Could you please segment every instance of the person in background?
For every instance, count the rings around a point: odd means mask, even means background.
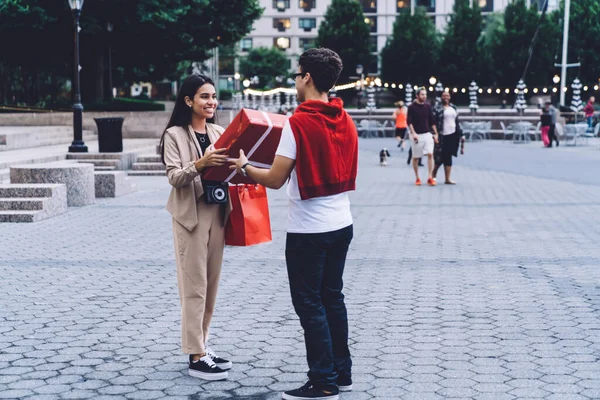
[[[415,185],[420,186],[421,182],[418,171],[418,162],[421,157],[427,154],[428,164],[428,185],[434,186],[437,184],[433,178],[434,158],[433,160],[434,144],[438,142],[438,134],[434,116],[430,105],[426,103],[427,95],[427,90],[422,86],[417,92],[417,99],[408,108],[407,122],[410,130],[412,155],[413,159],[413,167],[416,177]]]
[[[584,108],[585,117],[587,121],[588,127],[588,131],[593,131],[593,123],[594,109],[595,97],[591,95],[588,102]]]
[[[452,158],[457,156],[462,137],[462,132],[460,128],[458,116],[458,111],[455,105],[450,102],[451,97],[449,91],[444,91],[441,96],[441,103],[436,107],[435,112],[438,131],[440,134],[438,142],[435,146],[434,156],[435,166],[433,170],[433,178],[435,179],[440,166],[444,165],[445,179],[445,184],[454,185],[457,183],[451,179],[451,173],[453,162]],[[462,144],[461,151],[464,155],[464,141]]]
[[[551,117],[550,125],[548,133],[549,139],[549,147],[552,147],[553,142],[555,142],[557,147],[560,145],[558,135],[557,137],[556,133],[557,113],[558,115],[557,109],[550,103],[552,102],[547,102],[546,104],[549,113]]]
[[[543,108],[540,116],[541,128],[540,126],[542,140],[545,147],[552,147],[552,144],[549,138],[549,131],[552,119],[552,117],[549,111],[549,105],[550,104],[546,103]]]
[[[395,121],[395,137],[398,142],[397,147],[401,148],[401,152],[404,150],[403,145],[405,138],[407,130],[407,108],[403,101],[399,101],[393,104],[397,107],[393,114],[393,117]]]

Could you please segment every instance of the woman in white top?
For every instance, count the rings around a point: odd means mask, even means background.
[[[462,132],[460,129],[458,118],[458,112],[456,108],[450,101],[450,92],[444,91],[441,97],[441,105],[437,107],[435,112],[439,134],[439,141],[434,151],[434,156],[435,166],[432,174],[435,180],[440,165],[444,165],[445,177],[445,184],[453,185],[457,183],[451,179],[452,161],[452,157],[458,156],[458,149],[462,139]]]

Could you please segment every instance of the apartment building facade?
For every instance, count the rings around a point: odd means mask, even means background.
[[[331,0],[259,0],[264,10],[262,17],[254,23],[252,32],[240,42],[240,48],[243,54],[256,47],[277,47],[284,51],[288,57],[290,70],[296,70],[298,56],[307,49],[315,46],[315,41],[318,31]],[[362,6],[365,17],[365,21],[371,28],[371,51],[375,54],[380,53],[392,32],[394,22],[398,13],[402,11],[413,11],[418,6],[426,8],[428,15],[434,22],[438,30],[443,31],[453,10],[454,0],[356,0]],[[502,12],[512,0],[470,0],[478,2],[484,15],[496,12]],[[373,64],[367,67],[369,74],[377,74],[379,67],[375,59]],[[552,10],[558,7],[559,0],[548,0],[548,10]],[[530,5],[537,5],[542,8],[546,0],[527,0]]]

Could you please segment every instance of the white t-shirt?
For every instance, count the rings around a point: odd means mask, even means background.
[[[448,135],[452,134],[456,132],[456,123],[457,111],[453,107],[449,106],[443,111],[443,130],[442,135]]]
[[[289,206],[287,232],[292,233],[322,233],[335,231],[347,227],[353,223],[350,207],[349,197],[347,192],[335,195],[302,200],[300,195],[296,170],[295,166],[291,173],[287,188],[287,194],[289,198]],[[284,125],[279,145],[276,154],[294,160],[296,159],[297,144],[288,120]]]

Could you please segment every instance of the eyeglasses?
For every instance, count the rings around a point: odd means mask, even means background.
[[[298,77],[302,77],[303,78],[306,74],[306,72],[302,72],[300,73],[296,73],[292,75],[294,80]]]

